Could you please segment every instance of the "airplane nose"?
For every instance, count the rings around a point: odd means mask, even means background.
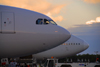
[[[68,40],[71,36],[70,32],[69,32],[67,29],[64,33],[65,38]],[[67,39],[66,37],[67,35]]]
[[[60,41],[64,41],[62,43],[68,40],[71,36],[70,32],[67,30],[61,27],[60,27],[59,31],[60,29],[60,34],[59,32],[60,36]]]
[[[89,44],[85,42],[84,43],[84,50],[86,50],[89,46]]]

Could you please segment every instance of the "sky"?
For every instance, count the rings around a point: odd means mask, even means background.
[[[100,53],[100,48],[99,50],[100,44],[100,0],[0,0],[0,5],[5,5],[17,7],[27,9],[34,11],[36,11],[44,14],[50,17],[59,25],[65,28],[72,34],[84,40],[88,43],[89,43],[90,47],[85,51],[81,53],[85,54],[87,53],[94,54],[95,51],[99,51],[99,55]]]

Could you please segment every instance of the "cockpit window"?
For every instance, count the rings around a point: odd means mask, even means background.
[[[45,24],[45,25],[50,23],[54,25],[58,25],[52,20],[42,19],[38,19],[36,20],[36,24],[37,24],[41,25],[39,24]]]
[[[49,20],[49,22],[53,24],[53,25],[57,25],[53,20]]]
[[[43,19],[38,19],[36,22],[36,24],[43,24]]]
[[[49,21],[46,19],[44,19],[44,24],[49,24]]]
[[[36,22],[36,24],[49,24],[50,22],[46,19],[37,19]]]

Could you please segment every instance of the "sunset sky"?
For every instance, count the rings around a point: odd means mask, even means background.
[[[36,11],[44,14],[50,17],[59,25],[67,29],[74,35],[75,35],[89,43],[90,45],[89,49],[88,49],[82,53],[94,53],[94,51],[99,51],[100,54],[100,48],[97,47],[100,47],[100,0],[0,0],[0,5],[5,5],[17,7],[27,9],[34,11]]]

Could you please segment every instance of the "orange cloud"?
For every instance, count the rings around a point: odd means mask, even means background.
[[[57,21],[62,21],[63,19],[63,17],[62,16],[61,16],[54,17],[54,20]]]
[[[100,0],[84,0],[84,2],[96,4],[96,3],[100,3]]]
[[[55,21],[60,21],[60,23],[63,19],[63,17],[61,16],[53,17],[51,13],[49,11],[46,15],[50,17]]]
[[[91,24],[96,23],[100,23],[100,17],[97,17],[96,20],[91,20],[86,22],[86,24]]]
[[[52,17],[55,15],[59,14],[61,10],[65,5],[66,4],[59,5],[55,5],[50,3],[45,0],[0,0],[0,4],[7,5],[11,6],[18,7],[31,10],[39,12],[47,15],[56,21],[62,21],[63,19],[63,17],[58,15],[57,17]]]
[[[51,13],[56,14],[60,13],[60,11],[65,5],[66,4],[62,5],[57,5],[53,7],[52,8],[50,11]]]

